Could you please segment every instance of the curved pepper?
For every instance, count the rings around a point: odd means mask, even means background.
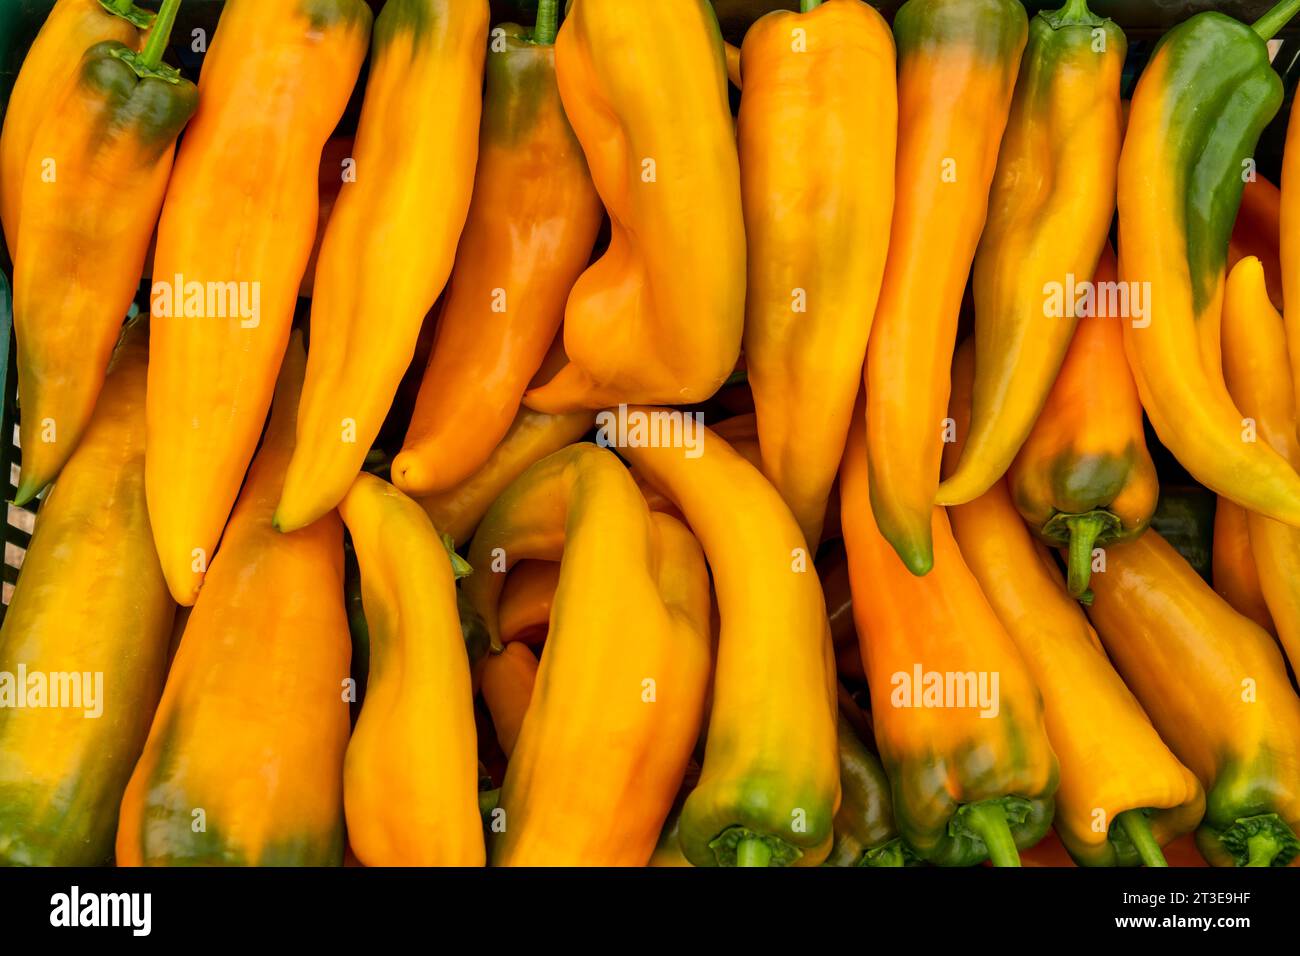
[[[1160,440],[1200,483],[1250,509],[1300,527],[1300,474],[1266,444],[1241,441],[1241,416],[1231,400],[1221,375],[1220,324],[1228,240],[1243,189],[1243,171],[1262,131],[1282,102],[1282,83],[1270,65],[1265,39],[1300,7],[1298,0],[1285,0],[1252,28],[1218,13],[1200,13],[1165,35],[1137,84],[1119,168],[1120,278],[1147,303],[1146,315],[1123,323],[1125,347],[1144,407]]]
[[[831,852],[823,865],[839,867],[875,866],[905,866],[916,857],[899,836],[894,822],[889,781],[879,760],[861,741],[844,715],[840,713],[837,724],[842,801],[834,817],[834,840]]]
[[[705,755],[700,783],[686,801],[679,832],[682,850],[694,866],[819,865],[832,847],[834,815],[840,801],[835,731],[836,703],[834,662],[823,596],[803,534],[787,505],[760,472],[714,431],[704,429],[699,456],[688,457],[682,448],[631,446],[618,450],[683,513],[702,544],[713,575],[721,626]],[[664,413],[662,409],[630,408],[628,416],[650,416]]]
[[[1201,782],[1207,795],[1206,815],[1197,833],[1197,845],[1213,865],[1285,866],[1300,850],[1294,831],[1300,824],[1300,701],[1291,687],[1283,660],[1272,638],[1251,621],[1231,610],[1158,533],[1150,532],[1137,539],[1108,548],[1106,572],[1094,577],[1095,599],[1088,612],[1113,663],[1145,709],[1164,741]]]
[[[595,186],[609,213],[613,230],[608,251],[577,280],[565,309],[564,342],[571,363],[550,382],[525,394],[525,403],[534,410],[557,413],[629,402],[688,405],[709,398],[733,372],[739,352],[744,318],[746,254],[738,159],[730,108],[723,43],[711,4],[704,0],[665,0],[633,4],[575,0],[556,41],[557,75],[565,111],[584,150]]]
[[[527,561],[516,566],[508,577],[499,602],[500,633],[503,644],[522,642],[530,645],[539,644],[546,639],[555,590],[559,579],[559,566],[555,562]]]
[[[311,345],[296,448],[276,515],[276,527],[289,532],[305,526],[338,504],[363,466],[414,355],[420,330],[449,276],[474,189],[484,61],[490,15],[487,0],[389,0],[375,22],[372,54],[355,147],[356,176],[342,187],[323,240],[312,298]],[[429,486],[408,484],[395,461],[392,477],[404,490],[429,491]],[[381,313],[382,334],[375,334],[375,310]],[[491,301],[490,286],[478,290],[484,303]],[[488,451],[498,435],[485,438]]]
[[[529,647],[521,643],[507,643],[500,653],[490,654],[485,664],[481,688],[500,746],[508,761],[517,743],[520,731],[531,700],[538,669],[538,661]]]
[[[288,339],[301,278],[312,250],[319,208],[318,179],[322,149],[346,107],[365,56],[372,15],[364,0],[296,0],[271,4],[253,0],[227,0],[205,59],[199,86],[202,107],[181,143],[161,216],[155,257],[148,401],[147,493],[154,536],[170,589],[180,604],[193,605],[261,434]]]
[[[524,394],[558,332],[572,286],[588,264],[604,214],[580,146],[564,114],[555,75],[554,37],[507,23],[493,30],[473,198],[430,356],[402,450],[393,463],[393,481],[410,494],[425,495],[459,485],[481,467],[508,430]],[[539,12],[539,31],[546,22]]]
[[[454,539],[457,547],[465,543],[498,496],[532,464],[575,442],[590,430],[595,420],[595,413],[583,411],[559,415],[551,415],[520,408],[509,430],[481,468],[464,482],[443,492],[418,499],[437,528]]]
[[[1167,866],[1160,848],[1181,834],[1194,831],[1204,813],[1205,797],[1197,778],[1168,750],[1137,701],[1111,666],[1079,603],[1071,599],[1052,560],[1033,539],[1016,510],[1004,482],[998,481],[978,499],[950,510],[953,531],[966,563],[1023,657],[1043,697],[1045,729],[1060,766],[1060,785],[1056,795],[1055,829],[1079,865],[1098,866],[1130,865]],[[969,433],[975,341],[970,340],[959,351],[954,368],[952,414],[959,439]],[[958,442],[949,451],[949,466],[962,451]]]
[[[131,0],[57,0],[26,54],[6,105],[0,139],[0,217],[11,258],[16,258],[23,186],[37,130],[46,120],[52,104],[60,103],[77,81],[82,55],[91,47],[104,42],[117,42],[137,51],[141,42],[141,30],[149,26],[154,15],[135,7]]]
[[[993,176],[1027,32],[1026,12],[1017,0],[907,0],[893,21],[899,60],[899,130],[894,215],[885,275],[866,356],[867,427],[871,498],[876,524],[913,574],[925,575],[933,565],[931,530],[933,504],[939,481],[951,363],[961,302],[986,215]]]
[[[370,661],[366,699],[347,748],[343,780],[349,842],[358,859],[367,866],[483,866],[485,853],[478,799],[478,764],[470,670],[457,607],[457,589],[447,551],[426,514],[410,499],[376,476],[360,474],[338,508],[356,549],[370,639]]]
[[[14,315],[17,340],[23,460],[15,504],[25,504],[58,476],[90,420],[123,319],[133,302],[171,172],[177,137],[198,106],[198,90],[162,60],[180,0],[168,0],[142,54],[115,40],[98,44],[84,52],[77,81],[36,130],[26,171],[14,279]]]
[[[344,851],[343,771],[350,726],[348,696],[350,642],[344,598],[342,524],[334,512],[308,528],[285,536],[270,524],[294,441],[296,407],[306,361],[299,334],[289,344],[265,439],[249,473],[205,587],[190,616],[143,751],[122,800],[116,848],[118,865],[341,865]]]
[[[987,220],[974,263],[976,361],[971,424],[962,459],[940,485],[936,501],[944,505],[968,503],[1001,479],[1030,432],[1064,360],[1077,320],[1074,281],[1092,277],[1105,244],[1115,206],[1116,172],[1121,140],[1120,82],[1127,46],[1123,32],[1113,21],[1092,15],[1085,0],[1069,0],[1060,10],[1041,12],[1033,18],[990,196]],[[1063,291],[1053,305],[1052,288]]]
[[[1253,256],[1259,259],[1265,273],[1269,299],[1280,312],[1283,302],[1283,284],[1279,250],[1280,242],[1281,193],[1278,187],[1257,172],[1244,185],[1241,202],[1230,238],[1227,265],[1229,272],[1242,258]]]
[[[1019,866],[1017,849],[1034,845],[1051,825],[1058,767],[1044,728],[1042,699],[1022,658],[964,561],[942,508],[932,509],[935,564],[930,574],[918,578],[903,564],[876,526],[870,504],[864,421],[860,416],[851,430],[840,478],[843,527],[854,597],[853,605],[863,660],[872,694],[874,730],[881,758],[892,784],[894,812],[900,835],[924,859],[945,866],[973,865],[988,857],[998,866]]]
[[[493,865],[643,866],[649,860],[684,773],[701,725],[710,664],[708,575],[698,543],[680,523],[663,515],[651,515],[627,470],[611,452],[579,443],[541,460],[513,483],[493,505],[474,537],[469,560],[476,570],[464,586],[498,647],[500,639],[499,599],[509,567],[521,560],[560,560],[560,577],[550,629],[533,696],[508,765],[501,793],[502,830],[494,830],[490,854]]]
[[[1141,403],[1123,349],[1121,320],[1099,301],[1093,314],[1080,319],[1062,367],[1036,422],[1006,476],[1013,501],[1030,528],[1046,543],[1068,548],[1069,592],[1077,598],[1085,599],[1096,547],[1140,535],[1150,524],[1160,494],[1155,468],[1146,446]],[[1115,281],[1114,255],[1107,249],[1097,267],[1095,288]]]
[[[1227,280],[1222,332],[1225,377],[1232,397],[1248,421],[1254,439],[1264,441],[1295,466],[1300,467],[1300,439],[1297,435],[1296,405],[1287,358],[1284,324],[1268,297],[1264,271],[1259,260],[1247,256],[1234,267]],[[1277,637],[1293,667],[1300,668],[1300,530],[1250,511],[1247,515],[1248,535],[1259,586]]]
[[[893,38],[884,19],[862,0],[830,0],[803,14],[780,11],[761,17],[747,32],[742,53],[746,85],[739,112],[738,132],[749,261],[744,344],[745,362],[757,412],[763,470],[796,514],[810,547],[816,548],[860,384],[863,359],[880,288],[889,241],[893,203],[895,142],[898,120]]]
[[[128,328],[116,353],[99,405],[81,444],[43,507],[0,633],[0,672],[9,677],[0,681],[0,864],[90,867],[111,861],[119,804],[163,688],[174,610],[153,546],[144,499],[144,404],[148,333],[143,321]],[[26,693],[32,675],[59,672],[77,674],[80,707],[18,707],[11,694]],[[29,681],[12,682],[24,667]]]
[[[1212,542],[1212,584],[1216,591],[1230,606],[1272,634],[1277,635],[1262,589],[1249,533],[1248,513],[1230,500],[1220,497],[1216,504]]]

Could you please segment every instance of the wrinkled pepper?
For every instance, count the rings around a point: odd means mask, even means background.
[[[1248,421],[1254,440],[1265,442],[1292,464],[1300,468],[1300,439],[1297,435],[1296,405],[1287,356],[1284,323],[1268,297],[1264,272],[1260,260],[1247,256],[1234,267],[1227,280],[1222,332],[1224,372],[1231,396]],[[1247,514],[1248,537],[1259,586],[1277,637],[1293,669],[1300,669],[1300,530],[1251,511]]]
[[[871,500],[875,523],[914,575],[925,575],[933,565],[931,534],[933,504],[939,481],[951,365],[961,302],[986,215],[993,176],[1027,32],[1027,17],[1018,0],[907,0],[893,21],[899,60],[899,132],[893,225],[883,283],[866,357],[867,427]]]
[[[742,64],[747,81],[739,112],[738,130],[749,263],[744,346],[746,365],[756,408],[763,470],[796,514],[811,549],[817,547],[861,379],[862,366],[888,250],[893,204],[895,144],[898,123],[894,44],[886,20],[863,0],[828,0],[805,13],[778,11],[758,19],[745,36]]]
[[[551,627],[533,695],[508,764],[499,803],[500,829],[493,825],[490,859],[494,866],[645,866],[678,790],[701,725],[710,664],[708,575],[699,545],[680,521],[650,513],[627,469],[611,452],[586,443],[565,448],[531,467],[498,498],[476,532],[468,560],[476,570],[463,585],[498,647],[500,642],[498,603],[510,566],[521,560],[561,561]]]
[[[461,629],[453,567],[439,535],[421,507],[392,486],[373,475],[360,474],[338,508],[357,553],[370,640],[370,661],[366,700],[347,748],[342,778],[349,842],[357,858],[367,866],[483,866],[485,851],[478,799],[478,763],[469,662]]]
[[[1244,185],[1241,202],[1230,237],[1227,265],[1229,272],[1242,257],[1253,256],[1259,259],[1264,269],[1270,301],[1281,312],[1283,305],[1283,284],[1279,250],[1280,242],[1281,193],[1278,187],[1257,172]]]
[[[839,867],[877,866],[906,866],[916,857],[899,836],[894,821],[889,781],[877,756],[866,747],[844,715],[840,713],[837,723],[837,732],[842,800],[834,819],[834,840],[831,852],[823,865]]]
[[[544,641],[548,629],[554,594],[559,578],[559,566],[555,562],[525,561],[515,566],[508,577],[500,597],[498,610],[501,641],[507,645],[516,641],[536,646]]]
[[[305,526],[339,504],[367,457],[414,355],[420,328],[447,281],[470,206],[478,152],[475,146],[482,110],[482,85],[490,12],[487,0],[389,0],[375,21],[369,72],[354,150],[356,178],[343,184],[323,240],[312,298],[311,346],[296,449],[276,516],[277,527],[288,532]],[[392,474],[400,488],[410,488],[396,463]],[[375,311],[382,313],[382,334],[375,334]],[[490,286],[478,290],[484,303],[491,301]]]
[[[1248,513],[1229,499],[1219,497],[1216,504],[1212,542],[1212,584],[1216,591],[1230,606],[1272,634],[1277,635],[1262,589],[1250,538]]]
[[[120,801],[163,688],[174,610],[153,546],[144,499],[144,406],[148,332],[143,321],[129,326],[114,357],[98,409],[81,444],[43,507],[0,633],[0,699],[0,864],[37,866],[92,866],[111,861]],[[79,679],[79,706],[19,706],[15,693],[30,698],[28,685],[33,675],[69,671]],[[24,667],[29,678],[13,683]]]
[[[28,50],[11,91],[0,132],[0,215],[11,260],[16,258],[23,185],[37,129],[45,122],[52,104],[60,103],[77,81],[84,52],[99,43],[116,42],[138,51],[142,38],[141,31],[149,27],[154,15],[135,6],[132,0],[57,0]]]
[[[702,545],[712,571],[720,623],[709,725],[701,781],[685,802],[680,828],[681,849],[694,866],[817,866],[827,857],[833,841],[833,819],[840,802],[836,733],[837,708],[834,663],[824,599],[803,534],[787,505],[761,472],[715,432],[705,428],[697,457],[661,441],[658,446],[632,445],[618,449],[641,474],[682,512]],[[650,416],[664,411],[631,407],[628,416]]]
[[[500,746],[508,761],[514,750],[530,703],[539,665],[536,657],[526,644],[516,642],[507,644],[500,653],[489,655],[485,665],[481,688]]]
[[[1172,751],[1200,780],[1206,792],[1206,815],[1195,837],[1202,853],[1212,865],[1285,866],[1300,850],[1294,831],[1300,824],[1300,705],[1275,642],[1265,631],[1230,608],[1155,531],[1108,549],[1107,570],[1094,578],[1095,599],[1088,611],[1110,658]]]
[[[36,130],[24,179],[21,222],[14,272],[14,312],[17,341],[23,460],[15,504],[25,504],[56,478],[89,423],[123,320],[134,299],[171,172],[177,137],[199,105],[197,89],[162,61],[180,0],[167,0],[141,54],[122,42],[105,41],[84,52],[77,81]]]
[[[1160,440],[1199,483],[1247,508],[1300,527],[1300,474],[1265,443],[1243,443],[1241,417],[1226,389],[1221,372],[1220,331],[1228,241],[1242,193],[1244,175],[1261,132],[1283,102],[1282,82],[1271,67],[1266,42],[1300,7],[1300,0],[1284,0],[1252,27],[1215,12],[1199,13],[1165,35],[1139,80],[1132,101],[1129,126],[1119,165],[1120,280],[1146,301],[1145,315],[1123,323],[1125,347],[1145,410]]]
[[[874,730],[881,760],[891,781],[895,819],[901,836],[920,857],[942,866],[966,866],[990,859],[998,866],[1019,866],[1018,851],[1036,844],[1050,826],[1059,771],[1044,725],[1042,700],[1023,659],[963,559],[943,508],[932,508],[935,561],[931,573],[918,578],[899,558],[876,524],[871,510],[864,419],[860,416],[851,430],[840,478],[843,523],[862,657],[872,694]]]
[[[265,438],[251,469],[204,589],[188,620],[146,743],[122,800],[116,846],[118,865],[341,865],[344,848],[344,756],[350,730],[348,699],[350,644],[343,583],[343,526],[335,512],[300,532],[284,536],[271,523],[294,441],[296,409],[307,360],[297,332],[288,345]]]
[[[250,0],[227,0],[203,65],[199,86],[202,105],[180,147],[159,224],[152,299],[151,360],[149,364],[147,482],[150,516],[160,558],[172,593],[181,605],[193,605],[260,437],[288,339],[300,281],[312,249],[319,209],[318,178],[322,149],[344,112],[366,53],[372,15],[364,0],[296,0],[271,4]]]
[[[1101,299],[1093,313],[1079,320],[1061,369],[1038,418],[1010,468],[1007,479],[1012,498],[1028,526],[1047,544],[1068,548],[1068,588],[1073,597],[1085,599],[1096,547],[1140,535],[1148,526],[1156,508],[1159,491],[1156,470],[1146,446],[1142,406],[1123,348],[1121,321]],[[1108,248],[1097,267],[1096,288],[1115,281],[1115,260]]]
[[[589,262],[604,213],[580,146],[564,114],[555,73],[555,0],[544,0],[535,30],[509,23],[495,28],[488,66],[474,193],[431,353],[402,450],[392,465],[395,484],[412,494],[427,495],[456,486],[481,468],[508,430],[531,379],[537,373],[561,325],[569,292]]]
[[[719,389],[734,369],[740,348],[744,318],[746,249],[737,148],[731,117],[723,41],[709,0],[659,0],[653,3],[611,3],[606,0],[574,0],[556,41],[557,76],[564,108],[587,158],[592,179],[612,221],[609,250],[576,281],[565,310],[564,342],[571,363],[548,383],[525,394],[527,406],[551,414],[624,403],[687,404],[703,401]]]
[[[1077,863],[1087,866],[1167,866],[1161,847],[1180,835],[1195,830],[1204,812],[1206,797],[1196,777],[1172,754],[1107,659],[1099,641],[1078,603],[1067,593],[1054,562],[1025,527],[1001,479],[978,498],[949,510],[953,531],[963,558],[1018,649],[1042,695],[1047,734],[1060,766],[1060,785],[1056,795],[1055,829]],[[959,439],[945,456],[951,468],[962,452],[961,438],[973,433],[970,427],[976,342],[970,339],[959,351],[954,368],[951,413]]]
[[[1033,18],[992,187],[987,220],[974,263],[976,361],[971,424],[962,459],[939,486],[938,504],[963,504],[981,495],[1003,476],[1032,428],[1064,360],[1078,319],[1073,282],[1093,276],[1113,217],[1122,127],[1119,86],[1127,48],[1125,34],[1113,21],[1092,15],[1085,0],[1070,0],[1059,10],[1041,12]]]

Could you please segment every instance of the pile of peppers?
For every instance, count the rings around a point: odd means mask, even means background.
[[[11,267],[21,458],[13,502],[40,511],[0,628],[0,865],[779,866],[1300,866],[1300,113],[1292,111],[1281,170],[1260,168],[1256,146],[1285,99],[1269,46],[1300,8],[1283,0],[1254,24],[1201,12],[1168,30],[1133,78],[1125,31],[1078,0],[1030,15],[1019,0],[905,0],[889,20],[865,0],[798,0],[757,18],[737,46],[725,41],[712,0],[537,0],[535,23],[494,22],[490,0],[225,0],[215,32],[190,31],[183,0],[57,0],[25,56],[0,126],[0,218]],[[103,674],[102,721],[45,705],[45,670]],[[1189,489],[1215,503],[1212,516],[1178,531],[1169,515]]]

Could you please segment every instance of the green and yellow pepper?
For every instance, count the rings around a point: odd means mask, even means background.
[[[1134,91],[1118,179],[1120,279],[1146,302],[1145,314],[1124,322],[1124,343],[1145,410],[1160,440],[1199,483],[1249,509],[1300,528],[1300,473],[1266,443],[1242,441],[1242,417],[1223,382],[1220,331],[1229,238],[1259,135],[1276,113],[1283,99],[1282,82],[1271,66],[1266,42],[1300,7],[1300,0],[1284,0],[1252,27],[1213,11],[1197,14],[1167,33],[1158,46]]]

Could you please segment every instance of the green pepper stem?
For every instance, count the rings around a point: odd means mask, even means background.
[[[1271,867],[1273,860],[1281,850],[1281,846],[1272,833],[1265,831],[1251,836],[1247,840],[1248,862],[1244,865],[1248,867]]]
[[[736,867],[768,867],[772,854],[770,847],[761,839],[751,837],[741,840],[736,847]]]
[[[165,0],[149,33],[147,41],[140,58],[140,65],[148,70],[154,70],[160,66],[169,41],[181,0]]]
[[[558,32],[558,0],[539,0],[535,26],[533,31],[532,40],[536,45],[554,45]]]
[[[1252,29],[1264,40],[1269,40],[1300,11],[1300,0],[1281,0],[1258,20],[1252,25]]]
[[[1167,867],[1168,865],[1161,848],[1151,831],[1148,819],[1140,810],[1128,810],[1119,814],[1117,819],[1134,846],[1144,865],[1148,867]]]
[[[801,13],[807,13],[821,5],[824,0],[801,0]]]
[[[989,858],[995,867],[1020,867],[1021,863],[1004,809],[996,801],[984,804],[974,804],[966,807],[966,823],[984,842],[988,851]]]
[[[1082,597],[1087,592],[1091,573],[1092,552],[1097,539],[1107,526],[1107,519],[1095,512],[1069,518],[1066,522],[1070,535],[1068,554],[1068,589],[1070,594],[1077,599]]]

